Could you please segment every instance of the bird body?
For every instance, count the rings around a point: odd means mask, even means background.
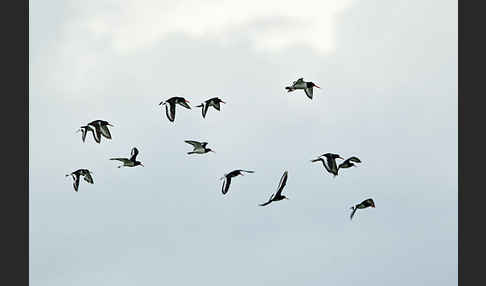
[[[122,162],[124,164],[119,166],[118,167],[118,168],[125,167],[131,167],[140,166],[144,167],[144,166],[141,162],[136,160],[136,158],[139,152],[137,148],[135,147],[133,147],[131,151],[131,157],[129,158],[110,158],[110,160],[117,160]]]
[[[291,86],[284,87],[289,92],[296,91],[294,90],[300,89],[304,90],[308,98],[311,99],[313,98],[313,87],[321,88],[312,82],[307,82],[302,79],[304,78],[299,78],[296,82],[295,80]]]
[[[352,219],[354,215],[357,210],[358,209],[362,209],[370,207],[375,208],[375,204],[373,200],[374,199],[369,198],[352,207],[351,208],[352,212],[350,216],[350,219]]]
[[[215,108],[216,110],[220,111],[220,103],[226,104],[224,103],[227,103],[223,101],[217,97],[215,97],[205,101],[199,105],[195,106],[197,107],[201,107],[202,109],[202,115],[204,119],[205,117],[209,107],[211,106]]]
[[[254,173],[254,171],[243,170],[239,169],[241,170],[237,170],[231,171],[232,172],[226,174],[222,177],[219,180],[224,179],[223,183],[222,190],[223,195],[227,193],[229,189],[229,187],[231,183],[232,178],[237,176],[240,175],[244,176],[244,172],[249,173]]]
[[[175,120],[176,110],[176,104],[178,104],[188,109],[192,108],[188,105],[189,101],[182,97],[172,97],[165,101],[160,102],[159,105],[165,105],[166,111],[166,115],[169,120],[169,121],[173,122]]]
[[[91,184],[93,184],[94,183],[91,173],[88,169],[79,169],[69,174],[64,175],[67,176],[65,177],[70,176],[73,178],[73,185],[75,192],[78,192],[79,185],[80,181],[80,177],[83,176],[83,179],[87,182]]]
[[[271,202],[278,201],[285,199],[289,199],[287,197],[281,194],[286,184],[288,176],[288,171],[285,171],[280,180],[276,193],[271,195],[268,201],[258,205],[263,206],[265,206],[271,203]]]
[[[210,152],[215,152],[209,148],[206,148],[206,147],[208,143],[206,142],[201,142],[189,140],[185,140],[184,142],[190,144],[194,147],[193,151],[186,153],[189,154],[204,154]]]

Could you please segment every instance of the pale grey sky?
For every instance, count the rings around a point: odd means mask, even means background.
[[[30,284],[35,285],[270,285],[450,285],[457,285],[457,1],[292,1],[58,1],[30,2]],[[175,124],[169,122],[158,102],[182,94],[195,105],[215,95],[227,101],[219,113],[211,108],[203,121],[200,110],[178,109]],[[334,152],[344,157],[357,156],[363,160],[361,167],[343,171],[336,179],[324,172],[322,165],[308,162],[321,153]],[[89,135],[84,145],[76,130],[80,125],[96,119],[110,120],[113,140],[96,144]],[[303,92],[286,93],[283,87],[300,77],[322,86],[310,101]],[[63,175],[81,167],[94,171],[94,186],[81,182],[78,194],[73,191],[72,180]],[[284,193],[291,199],[258,208],[275,190],[284,169],[290,172]],[[118,169],[110,157],[126,157],[135,145],[140,151],[139,158],[146,167]],[[255,174],[234,178],[229,193],[222,197],[220,176],[238,168],[256,170]],[[186,154],[192,148],[183,140],[205,140],[217,153],[191,157]],[[349,207],[371,196],[377,208],[358,211],[353,221],[349,221]]]

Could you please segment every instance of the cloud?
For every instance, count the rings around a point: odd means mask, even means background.
[[[233,36],[243,32],[247,32],[247,39],[253,48],[259,51],[281,51],[296,44],[308,47],[320,54],[332,52],[335,47],[335,17],[342,11],[351,6],[352,0],[328,1],[279,1],[275,0],[265,1],[224,1],[220,0],[204,1],[181,1],[127,0],[123,2],[105,0],[93,2],[89,5],[74,3],[73,10],[85,12],[79,17],[72,20],[70,29],[84,29],[98,38],[109,38],[113,48],[116,52],[123,54],[132,52],[151,46],[175,33],[181,33],[193,39],[208,38],[216,40],[222,44],[230,41]],[[72,31],[65,31],[69,34],[77,34]],[[93,14],[94,6],[98,12]]]

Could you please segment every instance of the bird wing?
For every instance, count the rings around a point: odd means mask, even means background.
[[[358,158],[354,156],[349,158],[345,161],[349,161],[348,160],[352,162],[361,163],[361,160]]]
[[[74,174],[73,177],[74,180],[73,185],[75,191],[78,192],[78,190],[80,179],[80,175],[78,174]]]
[[[93,179],[90,172],[87,169],[85,173],[84,171],[84,180],[89,183],[92,184],[94,183]]]
[[[183,142],[185,142],[192,145],[195,149],[198,148],[202,148],[203,144],[202,144],[199,142],[190,140],[186,140]]]
[[[110,160],[116,160],[120,161],[124,163],[128,163],[131,162],[129,159],[125,158],[110,158]]]
[[[304,82],[303,78],[299,78],[298,80],[294,81],[292,85],[296,85],[296,84]]]
[[[280,180],[278,187],[278,189],[275,195],[278,196],[280,196],[284,187],[285,187],[287,181],[288,175],[288,171],[285,171]]]
[[[186,103],[184,99],[181,100],[176,103],[188,109],[191,109],[191,107]]]
[[[226,175],[222,186],[222,191],[223,195],[227,193],[228,192],[231,181],[231,177],[227,176]]]
[[[90,128],[88,130],[92,132],[94,140],[98,143],[100,143],[101,139],[102,138],[97,137],[97,136],[94,129]]]
[[[208,103],[204,103],[202,109],[202,113],[204,119],[206,115],[209,107],[209,104]]]
[[[350,217],[351,221],[357,209],[357,207],[353,207],[350,209],[352,209],[352,213],[351,213]]]
[[[212,101],[212,105],[216,110],[220,111],[220,103],[217,101]]]
[[[88,129],[86,128],[82,128],[79,130],[77,130],[82,132],[82,141],[85,142],[85,140],[87,132]]]
[[[175,108],[175,104],[171,102],[168,102],[168,104],[166,104],[166,115],[169,120],[169,121],[173,122],[175,119],[175,115],[176,111]],[[169,110],[170,108],[170,112]]]
[[[107,126],[108,125],[101,125],[100,127],[101,133],[105,138],[110,139],[112,138],[109,130]]]
[[[304,90],[308,98],[312,99],[313,97],[313,88],[311,87],[307,87],[309,88],[305,88]]]
[[[272,194],[267,202],[266,202],[262,204],[258,204],[261,206],[265,206],[271,203],[274,196],[274,194]]]
[[[96,133],[95,140],[99,143],[101,140],[101,130],[99,129],[102,129],[98,126],[95,126],[95,133]],[[96,139],[97,137],[98,139],[97,141]]]
[[[137,148],[135,147],[133,147],[131,151],[131,154],[130,161],[135,161],[137,156],[139,152]]]
[[[254,171],[246,170],[240,170],[242,169],[239,170],[237,171],[249,173],[254,173]]]
[[[337,175],[337,171],[338,171],[336,160],[332,158],[327,158],[327,162],[329,166],[329,168],[328,172],[333,173],[331,174]]]

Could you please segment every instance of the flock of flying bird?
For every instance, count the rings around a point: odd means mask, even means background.
[[[358,166],[354,163],[362,163],[358,157],[353,156],[347,159],[342,158],[339,154],[326,153],[310,161],[312,162],[322,162],[326,171],[334,176],[338,175],[339,170]],[[109,122],[102,120],[95,120],[81,127],[77,132],[82,131],[82,140],[84,143],[88,132],[92,133],[95,142],[100,143],[103,137],[107,139],[112,139],[108,126],[112,126]],[[187,109],[191,109],[189,101],[182,97],[172,97],[165,101],[160,102],[159,105],[165,106],[166,115],[170,122],[174,122],[176,113],[176,105],[179,105]],[[309,99],[313,99],[313,88],[318,86],[312,82],[307,82],[300,78],[290,86],[284,87],[289,93],[300,89],[304,91]],[[261,206],[265,206],[273,202],[288,199],[282,192],[286,184],[288,177],[288,171],[284,171],[276,191],[265,203],[259,204]],[[77,193],[81,175],[87,183],[93,184],[92,172],[86,169],[79,169],[65,176],[72,176],[74,189]],[[240,169],[231,171],[220,178],[223,182],[222,189],[223,196],[228,193],[232,178],[249,173],[254,173],[254,171]],[[126,167],[144,166],[141,161],[136,160],[139,151],[136,147],[132,147],[130,158],[110,158],[110,160],[116,160],[124,163],[117,168]],[[204,119],[210,106],[220,111],[220,103],[226,103],[217,97],[213,97],[194,107],[202,108],[202,115]],[[186,154],[203,154],[214,151],[207,147],[208,142],[202,142],[187,140],[185,142],[193,146],[193,150]],[[352,219],[358,209],[362,209],[370,207],[375,208],[374,200],[369,198],[356,205],[351,207],[352,212],[349,219]],[[338,158],[344,161],[338,165],[336,161]]]

